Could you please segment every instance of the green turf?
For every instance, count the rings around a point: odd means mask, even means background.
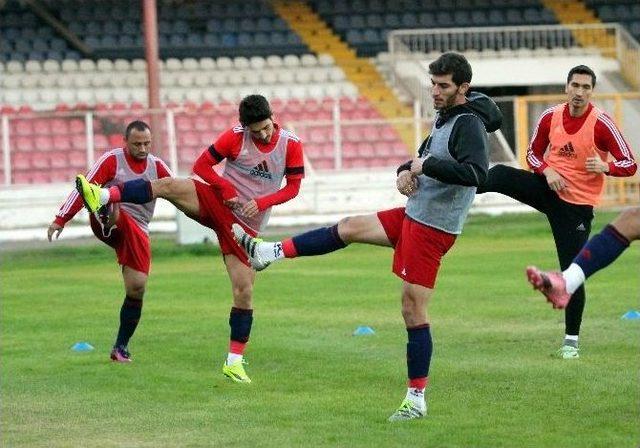
[[[430,310],[435,349],[432,363],[428,418],[421,421],[391,424],[386,421],[405,394],[405,333],[399,311],[399,280],[390,273],[391,250],[355,245],[337,253],[276,264],[258,275],[255,291],[255,323],[247,355],[252,385],[239,385],[226,380],[219,371],[227,349],[230,288],[221,259],[205,246],[177,248],[167,241],[154,241],[154,263],[141,324],[130,346],[135,360],[131,365],[116,365],[107,361],[123,293],[112,252],[101,246],[3,254],[2,268],[1,336],[1,446],[14,447],[194,447],[207,446],[260,447],[636,447],[640,441],[639,408],[640,322],[619,319],[628,309],[640,309],[639,246],[627,251],[617,263],[590,279],[579,360],[564,361],[551,358],[563,335],[563,313],[551,309],[526,283],[523,270],[530,262],[549,268],[556,266],[552,242],[544,220],[537,215],[473,218],[444,262]],[[79,355],[68,348],[77,341],[89,341],[97,350]],[[361,324],[375,328],[374,336],[352,337],[351,332]],[[599,216],[593,229],[598,230],[612,215]]]

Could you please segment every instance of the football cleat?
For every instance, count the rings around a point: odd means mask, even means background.
[[[84,175],[80,174],[76,176],[76,189],[83,200],[85,206],[90,213],[95,213],[101,208],[100,199],[100,186],[89,182]]]
[[[113,348],[110,355],[111,360],[115,362],[123,363],[127,363],[132,362],[130,354],[126,347],[122,346],[118,346]]]
[[[573,346],[569,345],[563,345],[556,353],[556,357],[563,359],[575,359],[579,358],[579,349]]]
[[[244,249],[249,259],[251,265],[257,272],[266,269],[272,262],[264,260],[258,249],[258,245],[264,241],[259,238],[255,238],[251,236],[237,223],[232,223],[232,230],[234,238],[239,245]]]
[[[527,279],[534,289],[539,291],[546,297],[548,302],[552,303],[554,309],[564,309],[567,305],[571,297],[566,288],[566,283],[561,273],[559,272],[544,272],[533,266],[529,266],[526,270]]]
[[[229,378],[234,381],[240,383],[251,383],[251,380],[248,376],[244,368],[243,364],[247,363],[242,359],[240,359],[229,365],[225,362],[222,368],[222,373]]]
[[[408,420],[417,419],[425,417],[427,410],[425,403],[424,406],[420,406],[411,400],[405,399],[400,406],[388,419],[389,422],[401,421]]]

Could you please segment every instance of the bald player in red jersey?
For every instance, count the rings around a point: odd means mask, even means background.
[[[269,102],[262,95],[249,95],[239,103],[239,125],[225,132],[199,156],[193,167],[193,178],[127,182],[123,185],[101,189],[78,176],[77,187],[90,211],[109,203],[144,203],[160,197],[171,202],[188,216],[216,232],[232,287],[233,301],[229,319],[230,333],[229,353],[222,369],[223,374],[239,383],[251,383],[243,365],[243,354],[250,335],[253,319],[252,292],[255,276],[244,250],[235,242],[231,229],[232,224],[237,223],[254,237],[265,228],[272,206],[286,202],[297,196],[304,173],[302,143],[296,135],[274,123]],[[281,188],[282,179],[286,177],[286,185]],[[219,165],[224,160],[224,166]]]
[[[491,168],[486,182],[478,188],[478,193],[495,192],[507,195],[538,210],[547,216],[554,238],[561,269],[567,269],[589,238],[594,206],[598,205],[603,189],[606,176],[624,177],[633,175],[638,168],[630,148],[611,118],[589,101],[596,83],[596,75],[589,67],[581,65],[570,69],[565,90],[568,101],[546,110],[540,118],[534,132],[527,154],[527,161],[532,172],[501,165]],[[573,294],[565,311],[565,337],[557,355],[565,360],[578,358],[578,339],[585,302],[585,290],[580,286]]]
[[[142,204],[116,204],[101,209],[99,213],[90,213],[90,225],[95,236],[115,250],[118,262],[121,266],[126,295],[120,313],[120,325],[115,343],[111,352],[111,360],[118,362],[130,362],[131,358],[128,349],[128,343],[136,329],[141,316],[141,312],[151,260],[151,253],[148,232],[148,225],[153,215],[155,200]],[[135,179],[153,180],[171,177],[172,173],[166,164],[159,158],[150,153],[151,145],[151,132],[149,126],[141,121],[133,121],[127,125],[124,138],[125,146],[108,151],[96,162],[86,176],[90,181],[104,185],[114,185]],[[82,207],[82,199],[74,189],[65,201],[48,229],[48,240],[52,241],[53,236],[58,238],[66,223],[72,219]]]

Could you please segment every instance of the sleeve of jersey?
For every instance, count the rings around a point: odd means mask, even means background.
[[[89,171],[86,176],[88,181],[102,185],[111,180],[115,177],[116,160],[114,155],[107,153],[100,158]],[[54,222],[62,227],[75,216],[79,210],[83,207],[83,203],[77,191],[73,190],[68,196],[56,215]]]
[[[289,179],[300,179],[304,177],[304,160],[302,143],[298,140],[292,139],[288,141],[286,159],[285,176]]]
[[[232,183],[217,174],[213,168],[213,166],[218,164],[224,157],[216,149],[213,144],[210,147],[203,151],[193,165],[192,171],[215,189],[220,191],[223,199],[228,200],[237,196],[236,190]]]
[[[595,130],[596,145],[599,149],[608,151],[612,156],[616,160],[609,162],[609,171],[607,175],[615,177],[626,177],[634,175],[637,170],[637,164],[629,146],[611,118],[605,114],[599,117]]]
[[[296,197],[299,192],[301,181],[301,177],[287,177],[287,183],[283,188],[274,193],[255,199],[259,210],[262,211],[276,205],[284,203]]]
[[[553,114],[553,110],[547,110],[540,118],[534,130],[527,152],[526,160],[530,168],[537,174],[542,174],[547,167],[548,166],[544,160],[544,154],[549,144],[549,135],[551,120]]]
[[[428,157],[424,162],[422,168],[424,174],[445,183],[450,184],[468,186],[479,186],[486,180],[489,162],[487,136],[484,126],[478,118],[471,116],[462,116],[456,121],[450,137],[449,152],[455,160],[448,160],[432,156]]]
[[[156,163],[156,170],[159,178],[171,177],[175,177],[173,173],[166,163],[162,160],[157,158]]]

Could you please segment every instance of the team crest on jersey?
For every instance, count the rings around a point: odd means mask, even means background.
[[[272,179],[272,175],[269,171],[268,166],[266,162],[266,160],[264,160],[261,162],[252,169],[250,171],[250,175],[260,177],[271,180]]]

